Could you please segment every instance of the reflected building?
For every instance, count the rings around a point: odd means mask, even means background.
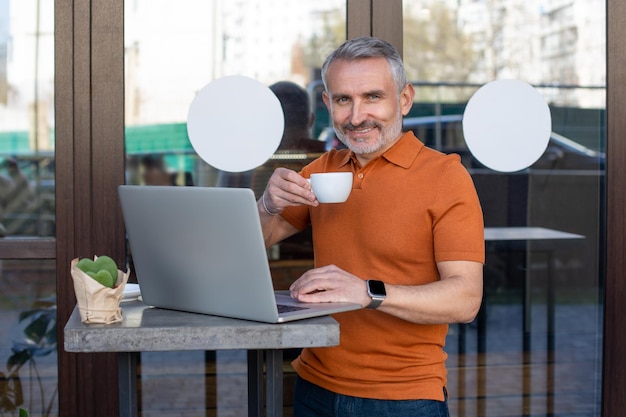
[[[459,26],[470,33],[475,43],[474,49],[484,54],[484,62],[475,72],[475,82],[484,82],[500,78],[516,78],[534,84],[588,87],[603,87],[606,83],[606,66],[604,58],[607,38],[598,36],[598,28],[605,27],[605,10],[594,0],[565,1],[561,0],[490,0],[474,1],[464,0],[459,3]],[[568,88],[543,93],[551,103],[559,105],[602,108],[605,102],[604,94],[587,88],[576,89]]]
[[[495,79],[510,78],[520,79],[532,84],[554,84],[574,86],[604,86],[606,82],[606,66],[604,58],[607,38],[598,36],[598,27],[605,27],[605,11],[596,0],[567,1],[563,0],[460,0],[456,1],[414,0],[405,2],[404,13],[428,24],[431,10],[443,4],[456,19],[456,29],[469,37],[476,59],[464,65],[474,65],[471,77],[467,80],[445,80],[484,83]],[[602,108],[605,100],[604,94],[593,89],[556,89],[551,92],[544,93],[551,103],[561,105]],[[422,54],[430,53],[405,43],[405,51],[415,48]]]
[[[333,0],[322,0],[314,2],[298,2],[291,0],[193,0],[186,2],[186,8],[176,8],[177,19],[171,19],[171,2],[160,0],[136,0],[125,4],[126,95],[127,125],[178,122],[186,120],[188,107],[197,91],[213,79],[235,74],[251,77],[267,85],[280,80],[290,80],[304,86],[311,80],[311,68],[302,51],[312,37],[324,37],[329,14],[345,10],[345,1]],[[341,24],[345,27],[343,14]]]

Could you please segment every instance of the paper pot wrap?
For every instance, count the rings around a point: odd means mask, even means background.
[[[122,311],[120,304],[126,283],[130,274],[130,269],[125,273],[119,270],[115,288],[110,288],[101,284],[81,270],[76,266],[80,258],[77,258],[71,261],[71,270],[76,298],[82,322],[88,324],[94,323],[109,324],[122,321]]]

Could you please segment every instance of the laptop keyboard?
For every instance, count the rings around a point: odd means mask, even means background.
[[[289,305],[277,304],[279,314],[290,312],[304,310],[309,308],[306,307],[298,307],[300,306]]]

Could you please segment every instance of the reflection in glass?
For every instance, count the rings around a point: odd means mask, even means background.
[[[447,342],[451,414],[484,416],[505,414],[600,415],[601,348],[602,344],[601,271],[605,160],[605,6],[593,0],[555,1],[507,1],[495,0],[448,2],[429,0],[403,0],[404,52],[409,77],[416,86],[416,102],[404,124],[428,145],[447,153],[458,153],[471,174],[483,206],[485,225],[511,231],[514,226],[526,232],[538,227],[585,237],[581,239],[526,239],[488,242],[484,279],[485,299],[479,318],[472,325],[452,327]],[[537,87],[549,105],[553,123],[548,149],[529,169],[507,174],[494,172],[481,165],[466,148],[461,123],[467,100],[481,85],[496,79],[520,79]]]
[[[125,48],[126,52],[126,146],[128,158],[127,183],[143,183],[141,158],[146,155],[163,159],[166,170],[177,178],[177,184],[192,182],[196,185],[216,185],[219,173],[196,158],[188,141],[185,123],[189,106],[198,90],[214,79],[229,75],[244,75],[255,79],[266,85],[281,81],[291,81],[305,88],[319,77],[319,69],[326,55],[345,39],[345,1],[329,0],[315,2],[263,1],[256,0],[240,1],[186,1],[184,7],[176,7],[176,19],[172,19],[171,2],[138,1],[126,2]],[[309,135],[315,138],[327,124],[328,116],[321,114]],[[246,123],[246,114],[241,114],[241,123]],[[190,181],[180,180],[191,177]]]
[[[0,94],[0,236],[53,236],[55,232],[54,205],[54,93],[53,89],[54,77],[53,0],[21,1],[0,0]]]
[[[284,165],[297,170],[326,149],[326,142],[316,140],[329,125],[328,115],[319,97],[320,68],[326,56],[346,39],[346,0],[293,1],[289,0],[187,0],[177,3],[166,0],[130,0],[125,2],[125,101],[127,170],[125,179],[128,184],[161,184],[209,186],[250,186],[259,196],[274,168]],[[278,150],[267,163],[255,170],[235,175],[218,171],[195,156],[187,135],[186,124],[188,109],[197,92],[212,80],[229,75],[248,76],[268,86],[285,81],[291,84],[275,84],[273,91],[279,96],[279,90],[292,90],[292,94],[312,100],[303,111],[286,114],[286,118],[304,119],[304,124],[290,124],[289,135],[284,137]],[[142,391],[141,412],[153,415],[178,415],[199,410],[211,414],[218,410],[220,415],[246,415],[246,357],[245,352],[219,352],[215,355],[201,352],[142,353],[141,379]],[[311,265],[312,253],[310,233],[304,233],[298,239],[285,242],[271,249],[273,278],[282,282],[276,288],[282,288]],[[293,374],[287,372],[285,386],[293,384]],[[240,124],[248,123],[248,115],[240,113]],[[286,411],[292,396],[285,395]],[[184,405],[176,398],[189,399]],[[244,103],[247,97],[237,97]]]
[[[22,1],[0,0],[0,239],[29,236],[55,236],[54,161],[54,0],[34,0]],[[54,260],[28,261],[0,259],[0,415],[17,415],[19,408],[28,409],[33,417],[57,415],[57,339],[55,283],[55,264]]]
[[[56,416],[57,404],[57,336],[55,285],[55,261],[29,261],[1,260],[0,265],[0,388],[0,415],[16,415],[19,408],[29,409],[31,416]]]

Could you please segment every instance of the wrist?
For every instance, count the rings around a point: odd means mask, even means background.
[[[266,204],[265,199],[265,194],[264,192],[261,198],[261,202],[263,209],[266,213],[267,214],[271,216],[274,216],[279,214],[279,212],[272,212],[268,207]]]

